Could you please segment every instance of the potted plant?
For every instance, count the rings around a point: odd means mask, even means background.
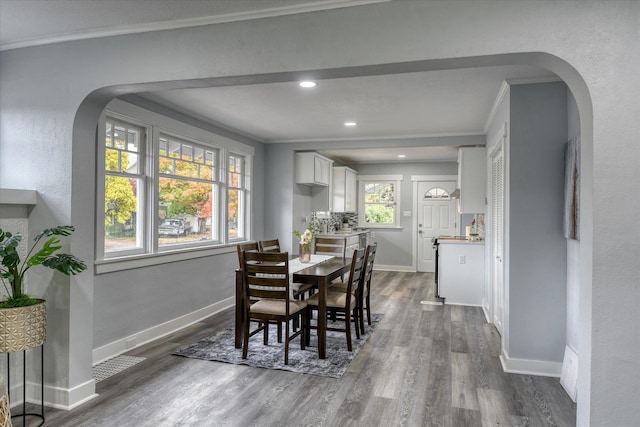
[[[18,246],[23,237],[19,234],[13,234],[0,229],[0,276],[7,295],[6,299],[0,302],[0,352],[11,352],[29,349],[42,344],[46,337],[46,308],[44,300],[33,298],[24,292],[24,281],[26,272],[32,267],[40,265],[59,271],[67,275],[74,275],[83,271],[87,268],[84,262],[72,255],[63,253],[57,253],[62,247],[58,236],[69,236],[75,229],[71,226],[59,226],[54,228],[44,230],[36,236],[23,261],[18,251]],[[47,239],[41,244],[43,237]]]
[[[348,230],[349,228],[349,217],[346,215],[345,214],[342,218],[342,229],[344,230]]]

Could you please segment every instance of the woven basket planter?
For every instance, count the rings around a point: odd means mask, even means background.
[[[46,338],[46,305],[44,299],[41,302],[31,306],[11,308],[4,308],[0,309],[0,353],[16,352],[36,347],[43,344]]]

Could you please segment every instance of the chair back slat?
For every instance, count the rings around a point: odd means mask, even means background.
[[[259,244],[259,251],[262,252],[281,252],[280,248],[279,239],[275,239],[260,241]]]
[[[369,285],[371,280],[377,247],[377,242],[371,245],[368,245],[367,249],[367,253],[365,259],[365,270],[362,283]]]
[[[244,264],[245,294],[246,298],[288,299],[289,289],[288,253],[244,252]]]
[[[349,278],[347,285],[347,296],[358,291],[359,286],[364,265],[365,250],[354,250],[351,266]],[[349,298],[347,298],[347,304],[349,304]]]
[[[315,248],[314,252],[318,254],[340,256],[345,259],[346,251],[346,238],[319,237],[315,237]]]

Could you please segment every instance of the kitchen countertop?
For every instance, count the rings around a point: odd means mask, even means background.
[[[462,236],[438,236],[437,239],[439,244],[471,244],[478,245],[478,244],[482,245],[485,243],[484,239],[481,240],[471,241],[466,237]]]
[[[371,231],[367,229],[363,229],[355,230],[355,229],[351,231],[342,231],[331,233],[318,233],[317,236],[320,237],[334,237],[345,238],[357,236],[368,232]]]

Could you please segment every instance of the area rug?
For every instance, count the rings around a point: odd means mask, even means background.
[[[235,348],[234,329],[229,328],[215,335],[180,349],[172,354],[179,356],[229,363],[271,369],[276,369],[294,372],[336,378],[340,378],[373,332],[384,315],[372,313],[372,325],[365,324],[365,333],[359,340],[355,336],[355,332],[352,328],[352,352],[347,351],[345,333],[327,331],[327,359],[318,359],[316,332],[311,333],[311,345],[304,350],[300,349],[299,336],[290,343],[289,350],[289,365],[284,365],[284,343],[277,343],[277,329],[275,325],[270,327],[269,344],[263,345],[262,333],[257,334],[249,339],[248,359],[242,359],[242,349]]]

